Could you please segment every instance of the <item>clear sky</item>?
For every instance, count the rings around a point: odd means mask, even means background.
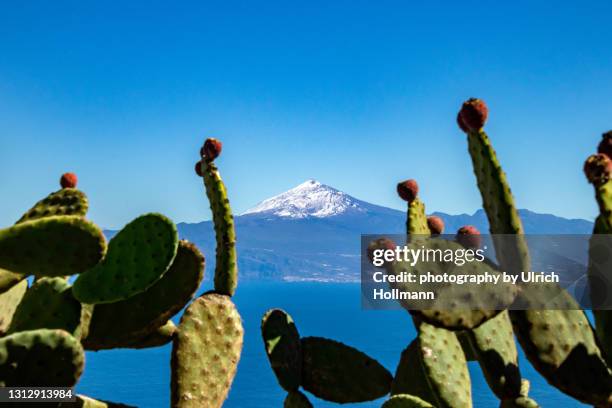
[[[592,190],[582,175],[582,162],[595,148],[602,132],[612,127],[612,2],[581,2],[354,1],[141,2],[63,2],[35,1],[3,3],[0,13],[0,225],[8,225],[40,197],[56,188],[59,175],[67,170],[79,173],[80,187],[90,195],[92,219],[105,227],[119,227],[142,212],[161,211],[177,221],[197,221],[211,217],[201,183],[192,170],[202,141],[211,135],[224,141],[224,151],[219,163],[236,213],[244,210],[311,177],[370,202],[402,209],[394,190],[397,180],[416,177],[429,211],[472,212],[481,205],[463,135],[455,126],[456,113],[462,101],[471,95],[486,99],[491,110],[488,129],[520,207],[570,217],[592,218],[597,213]]]

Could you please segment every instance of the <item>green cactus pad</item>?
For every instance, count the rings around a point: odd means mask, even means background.
[[[269,361],[281,387],[290,392],[297,391],[301,383],[302,356],[300,336],[293,320],[285,311],[278,309],[273,309],[265,313],[261,325],[261,330],[265,348]]]
[[[434,284],[422,285],[418,283],[404,282],[398,282],[390,284],[392,288],[407,292],[420,291],[433,291],[436,295],[434,300],[421,300],[403,299],[399,300],[400,305],[414,315],[418,316],[429,323],[446,329],[457,330],[471,329],[494,317],[514,301],[517,293],[517,286],[507,283],[501,282],[495,285],[480,285],[475,283],[455,284]],[[401,275],[408,271],[417,275],[426,274],[456,274],[476,276],[481,276],[487,274],[501,274],[489,265],[482,262],[467,262],[460,267],[451,262],[430,262],[424,261],[412,265],[407,262],[397,262],[387,265],[387,273],[391,275]],[[464,248],[458,243],[440,238],[423,238],[408,245],[417,250],[425,249],[442,253],[446,251],[460,251]]]
[[[509,312],[516,335],[527,357],[537,371],[545,377],[548,382],[569,395],[588,404],[600,406],[612,406],[612,377],[602,357],[596,342],[594,333],[584,312],[577,307],[573,310],[514,310]],[[566,301],[571,301],[571,297],[567,295]]]
[[[61,329],[67,331],[78,339],[81,333],[81,304],[73,297],[70,284],[64,278],[43,278],[36,281],[25,294],[15,313],[8,332],[13,333],[44,328],[49,329]]]
[[[26,278],[26,275],[16,273],[0,268],[0,294],[4,293],[9,290],[14,286]]]
[[[520,395],[521,387],[521,377],[518,365],[518,356],[511,322],[507,310],[467,333],[487,382],[494,393],[501,399],[515,398]]]
[[[418,340],[413,340],[407,348],[402,352],[399,363],[396,370],[391,389],[391,396],[408,394],[416,396],[425,401],[432,404],[437,404],[438,401],[431,388],[423,370],[421,359],[421,355]]]
[[[422,235],[426,236],[430,235],[430,231],[427,222],[427,218],[425,212],[425,206],[423,202],[418,198],[409,203],[408,204],[406,227],[407,233],[409,235]]]
[[[102,262],[91,269],[81,274],[75,282],[73,288],[74,297],[83,303],[94,304],[110,303],[120,301],[145,291],[164,275],[172,263],[177,251],[178,243],[178,236],[176,226],[168,218],[159,214],[152,213],[138,217],[127,225],[110,241],[107,255]]]
[[[78,274],[97,264],[103,256],[106,249],[105,239],[100,229],[90,222],[80,217],[70,216],[58,216],[25,222],[0,231],[0,268],[6,269],[14,273],[39,276],[64,276]]]
[[[89,334],[83,342],[86,349],[95,350],[122,347],[136,338],[141,338],[153,333],[156,329],[181,310],[192,298],[199,286],[204,274],[204,257],[196,246],[186,241],[180,241],[176,256],[171,266],[165,274],[147,290],[124,300],[112,303],[96,305],[89,328]]]
[[[483,201],[483,205],[488,218],[491,234],[517,234],[515,241],[511,244],[506,236],[503,245],[496,245],[496,255],[501,268],[510,273],[518,273],[529,270],[529,255],[526,243],[523,236],[523,229],[506,176],[498,160],[492,145],[486,133],[482,130],[468,132],[468,146],[477,182]]]
[[[403,394],[399,394],[393,396],[383,404],[381,408],[435,408],[434,406],[425,401],[418,397],[411,395]]]
[[[181,319],[178,333],[173,342],[171,388],[172,408],[208,407],[220,407],[227,396],[237,368],[243,344],[243,328],[239,313],[229,297],[221,294],[208,293],[195,300],[186,310]]]
[[[38,202],[19,219],[17,223],[39,219],[51,216],[58,216],[67,215],[85,217],[89,206],[87,196],[82,192],[74,188],[65,188],[50,194],[46,197]]]
[[[426,323],[421,323],[418,327],[418,340],[420,356],[422,367],[431,389],[437,400],[436,406],[441,408],[446,407],[453,408],[472,407],[471,394],[471,386],[467,363],[459,342],[453,332],[435,327]]]
[[[126,348],[139,349],[158,347],[170,343],[174,338],[178,332],[178,328],[170,319],[168,322],[154,331],[141,338],[132,341],[120,347]]]
[[[216,248],[216,261],[214,281],[215,291],[231,296],[234,294],[237,285],[238,277],[236,249],[236,238],[234,226],[234,221],[229,202],[225,185],[214,162],[207,160],[202,160],[201,164],[202,168],[203,178],[212,213],[217,245]]]
[[[82,395],[76,395],[76,401],[70,402],[61,403],[56,407],[61,408],[135,408],[133,406],[105,401],[98,400]]]
[[[610,244],[610,234],[612,234],[612,179],[601,185],[595,187],[595,194],[600,209],[600,213],[596,220],[589,249],[589,263],[588,274],[591,291],[591,294],[596,293],[601,291],[608,292],[609,284],[601,285],[600,276],[609,276],[606,266],[594,261],[602,258],[598,249],[599,245],[603,247],[604,257],[609,252]],[[612,311],[608,310],[598,310],[594,308],[593,312],[597,337],[599,338],[601,347],[608,366],[612,368]],[[600,234],[609,234],[604,238],[595,236]]]
[[[293,391],[288,393],[288,394],[284,401],[283,408],[313,408],[313,406],[305,395],[299,391]]]
[[[79,341],[63,330],[44,329],[16,333],[0,339],[0,386],[20,386],[71,387],[75,385],[82,372],[84,364],[84,353]]]
[[[362,402],[377,399],[387,394],[390,390],[392,377],[388,370],[375,360],[356,349],[336,341],[317,337],[307,337],[301,339],[303,356],[302,383],[303,388],[319,398],[338,403]]]
[[[22,281],[0,295],[0,336],[4,335],[7,331],[13,319],[15,311],[16,310],[28,287],[27,281]]]

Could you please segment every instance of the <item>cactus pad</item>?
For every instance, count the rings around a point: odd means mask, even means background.
[[[438,402],[435,406],[452,408],[471,407],[471,386],[467,363],[459,342],[454,333],[444,329],[440,329],[426,323],[421,323],[418,328],[418,343],[422,367],[429,384]]]
[[[437,404],[437,398],[434,394],[431,388],[423,370],[418,340],[413,340],[410,344],[401,354],[400,360],[396,370],[391,389],[391,396],[408,394],[416,396],[425,401],[432,404]]]
[[[514,301],[517,291],[515,285],[503,282],[493,285],[480,285],[475,283],[455,284],[434,284],[422,285],[418,283],[401,282],[390,284],[392,288],[396,288],[402,291],[421,291],[430,290],[436,293],[435,300],[417,300],[405,299],[399,300],[400,305],[415,315],[436,326],[454,330],[471,329],[494,317]],[[485,274],[500,274],[489,265],[482,262],[468,262],[459,267],[452,262],[438,262],[422,261],[413,266],[405,262],[396,262],[386,268],[390,275],[400,275],[407,271],[411,272],[417,275],[426,274],[458,274],[476,276],[481,276]],[[425,249],[439,252],[464,250],[462,246],[458,243],[439,238],[423,238],[410,244],[417,250]]]
[[[336,341],[317,337],[306,337],[301,340],[303,357],[302,384],[303,388],[318,397],[326,400],[339,403],[360,402],[373,400],[382,397],[390,391],[392,376],[380,363],[358,350]]]
[[[170,266],[176,254],[178,245],[178,237],[176,227],[170,220],[162,215],[152,213],[138,217],[127,225],[110,241],[107,255],[102,262],[91,269],[81,274],[75,282],[73,288],[74,296],[83,303],[93,304],[110,303],[120,301],[145,291],[161,278]]]
[[[70,284],[64,278],[43,278],[36,281],[25,294],[15,313],[8,332],[12,333],[37,329],[63,329],[79,339],[81,330],[81,304],[73,297]]]
[[[234,226],[234,221],[225,185],[222,180],[218,170],[213,161],[206,159],[201,162],[203,178],[212,213],[216,239],[216,260],[214,280],[215,291],[230,296],[234,294],[237,284],[238,277],[236,247],[236,238]]]
[[[204,257],[196,246],[186,241],[180,241],[176,256],[171,266],[165,274],[147,290],[124,300],[112,303],[97,305],[94,310],[88,336],[84,341],[85,348],[92,350],[120,347],[135,338],[141,338],[153,332],[183,308],[192,298],[198,288],[203,277],[204,269]]]
[[[283,408],[313,408],[313,406],[308,399],[302,392],[298,391],[289,392],[285,399],[283,404]]]
[[[417,197],[412,201],[408,203],[406,227],[408,235],[429,235],[430,231],[425,213],[425,206],[423,202]]]
[[[168,322],[154,331],[141,338],[132,341],[120,347],[136,349],[140,349],[158,347],[170,343],[174,338],[178,331],[178,328],[170,319]]]
[[[87,198],[85,194],[79,190],[72,188],[66,188],[53,193],[38,202],[19,219],[17,223],[53,216],[69,215],[82,217],[86,215],[89,206]]]
[[[82,372],[84,364],[84,352],[79,342],[64,330],[41,329],[16,333],[0,339],[0,386],[22,386],[71,387],[75,385]]]
[[[0,268],[0,294],[4,293],[17,284],[23,280],[27,276],[25,275],[16,273]]]
[[[502,270],[512,273],[529,270],[529,256],[527,246],[522,235],[523,229],[506,176],[500,165],[492,145],[483,129],[468,132],[468,146],[477,182],[483,201],[483,205],[489,221],[491,234],[518,234],[514,242],[509,242],[508,236],[504,240],[504,244],[496,246],[496,255]]]
[[[262,320],[261,329],[266,352],[271,365],[281,386],[288,391],[297,391],[301,383],[302,356],[300,336],[293,320],[287,313],[279,309],[272,309],[265,314]]]
[[[467,332],[470,337],[470,342],[474,350],[485,377],[492,391],[501,399],[515,398],[520,395],[521,377],[518,365],[518,356],[511,322],[507,311],[504,311],[471,331]]]
[[[105,239],[99,228],[92,223],[76,216],[55,216],[21,223],[0,231],[0,267],[16,273],[39,276],[65,276],[80,273],[97,264],[103,256],[106,249]]]
[[[612,406],[612,378],[598,348],[593,331],[586,316],[582,310],[514,310],[509,313],[518,339],[528,359],[540,374],[546,378],[548,382],[569,395],[586,403],[599,406]]]
[[[178,333],[173,342],[171,387],[172,394],[171,399],[173,408],[208,407],[221,407],[227,395],[236,372],[243,344],[243,329],[240,315],[228,296],[214,293],[207,293],[194,301],[186,310],[181,319]]]
[[[0,336],[4,335],[7,331],[13,319],[14,313],[26,292],[28,285],[27,281],[22,281],[0,295]]]
[[[393,396],[383,404],[381,408],[435,408],[434,406],[425,401],[418,397],[412,395],[404,394],[400,394]]]

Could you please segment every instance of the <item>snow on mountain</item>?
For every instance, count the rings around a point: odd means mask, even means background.
[[[361,212],[365,213],[367,204],[331,187],[311,179],[283,193],[270,198],[263,201],[256,206],[246,211],[242,215],[262,214],[295,219],[311,217],[321,218],[339,215],[349,212]]]

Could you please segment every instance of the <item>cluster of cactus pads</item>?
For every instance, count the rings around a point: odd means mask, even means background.
[[[266,352],[279,383],[288,393],[284,404],[286,408],[313,407],[300,387],[319,398],[338,403],[370,401],[389,395],[382,408],[444,407],[463,408],[472,406],[470,378],[466,361],[478,361],[487,382],[503,408],[528,408],[540,406],[528,396],[529,382],[521,377],[515,336],[532,365],[553,386],[579,401],[598,407],[612,407],[612,311],[594,311],[595,330],[591,325],[584,311],[576,305],[558,310],[539,306],[525,310],[502,308],[495,310],[454,310],[450,308],[427,310],[408,309],[417,330],[417,337],[402,351],[394,376],[376,361],[360,351],[335,341],[316,337],[301,338],[293,320],[284,310],[272,309],[264,315],[261,329]],[[468,148],[492,234],[510,234],[514,239],[501,245],[495,245],[497,262],[485,260],[490,268],[515,273],[529,270],[530,260],[521,222],[506,178],[484,127],[488,114],[487,105],[480,99],[470,99],[462,105],[457,118],[458,125],[467,136]],[[589,157],[584,169],[588,179],[594,185],[600,210],[593,234],[612,234],[612,132],[605,134],[596,155]],[[398,195],[408,203],[406,228],[408,237],[433,236],[441,234],[445,228],[441,219],[426,216],[425,206],[418,196],[418,183],[412,179],[397,184]],[[460,228],[455,237],[456,243],[447,240],[448,245],[480,246],[479,232],[471,225]],[[513,301],[538,302],[537,296],[522,287],[516,293],[506,294],[504,301],[509,306]],[[369,249],[395,247],[395,243],[384,238],[372,243]],[[566,292],[559,291],[562,302],[575,302]],[[399,265],[392,263],[384,265],[388,273],[393,273]],[[591,282],[591,292],[596,291],[600,282]],[[591,262],[591,270],[601,264]],[[603,275],[591,272],[591,277]]]
[[[163,215],[154,213],[142,215],[130,222],[107,243],[101,229],[86,218],[88,203],[86,195],[78,189],[76,175],[69,173],[63,175],[60,182],[62,188],[38,202],[12,226],[0,230],[0,386],[53,386],[72,387],[76,385],[85,367],[85,349],[94,351],[118,348],[147,348],[172,343],[171,374],[171,406],[177,408],[222,406],[235,375],[242,348],[243,332],[241,317],[231,299],[237,284],[235,239],[232,216],[224,185],[214,162],[221,149],[220,142],[208,138],[201,151],[198,174],[202,174],[211,206],[218,241],[214,289],[192,301],[203,279],[205,259],[196,246],[179,238],[175,224]],[[76,406],[95,407],[124,406],[79,395]],[[170,319],[187,306],[178,326]]]

